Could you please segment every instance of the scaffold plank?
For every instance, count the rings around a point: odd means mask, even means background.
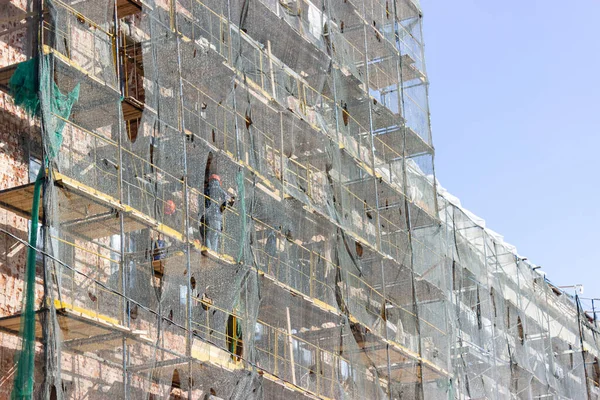
[[[10,79],[14,73],[18,65],[19,64],[14,64],[1,68],[0,69],[0,90],[1,90],[9,94],[10,94],[9,86],[8,86]]]
[[[32,205],[34,188],[34,182],[19,186],[0,191],[0,207],[4,208],[15,213],[20,216],[26,218],[30,218],[32,209]],[[43,206],[40,201],[40,210],[39,212],[40,218],[43,218]]]

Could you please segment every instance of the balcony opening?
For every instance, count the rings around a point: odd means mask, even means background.
[[[243,354],[243,338],[242,327],[237,317],[230,315],[228,317],[226,329],[226,338],[228,350],[230,351],[232,360],[236,361],[240,361]]]

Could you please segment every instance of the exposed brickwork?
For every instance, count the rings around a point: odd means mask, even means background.
[[[12,97],[0,91],[0,190],[29,183],[29,157],[33,143],[38,142],[34,137],[38,131],[35,120],[31,118],[19,107],[15,106]],[[27,251],[27,247],[20,242],[0,232],[0,293],[0,316],[6,316],[20,312],[23,292],[23,277]],[[0,6],[0,13],[3,21],[0,25],[0,68],[25,60],[29,51],[26,44],[28,40],[24,21],[19,21],[16,17],[24,15],[27,2],[23,0],[12,0]],[[15,350],[19,344],[18,337],[6,334],[0,334],[0,385],[0,398],[9,398],[15,370],[14,362]],[[28,220],[4,209],[0,209],[0,228],[24,240],[28,239]],[[39,279],[36,291],[37,300],[41,299],[42,290]],[[37,359],[41,361],[41,346],[38,345]],[[41,375],[41,369],[36,372]]]

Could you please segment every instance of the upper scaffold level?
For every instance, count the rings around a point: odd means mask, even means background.
[[[121,233],[120,227],[119,214],[124,214],[124,231],[128,232],[148,227],[152,227],[164,234],[182,242],[182,234],[162,224],[156,220],[126,205],[121,204],[117,199],[63,175],[55,172],[53,176],[53,182],[56,188],[59,201],[61,225],[70,231],[89,239],[99,238]],[[0,192],[0,205],[5,208],[27,218],[31,218],[31,206],[33,199],[33,183],[24,185],[6,190]]]
[[[65,347],[77,352],[102,349],[113,349],[122,345],[124,337],[151,344],[150,340],[145,336],[146,332],[133,330],[122,325],[118,320],[94,311],[75,306],[55,299],[54,306],[64,342]],[[18,314],[0,318],[0,330],[7,332],[14,335],[18,335],[21,324],[21,315]],[[43,324],[47,317],[48,308],[43,308],[36,311],[35,336],[37,340],[44,340]]]

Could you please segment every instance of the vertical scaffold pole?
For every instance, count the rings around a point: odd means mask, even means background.
[[[42,223],[44,246],[43,244],[44,254],[42,264],[43,293],[42,306],[48,310],[42,314],[42,328],[44,359],[43,375],[44,383],[44,394],[45,398],[49,398],[52,385],[57,385],[53,377],[49,380],[50,368],[51,363],[55,360],[54,351],[49,351],[49,345],[55,350],[54,343],[50,342],[57,339],[53,328],[55,327],[53,317],[52,308],[54,304],[49,302],[48,298],[50,290],[49,286],[47,269],[48,265],[46,255],[48,252],[48,231],[47,227],[48,203],[48,199],[46,195],[47,185],[49,180],[47,175],[42,190]],[[38,61],[35,70],[35,87],[40,88],[40,68],[42,67],[43,43],[44,1],[45,0],[38,0],[34,2],[35,12],[37,12],[37,19],[32,20],[36,29],[35,44],[32,48],[32,53],[37,55]],[[40,113],[40,130],[43,143],[44,133],[43,113]],[[45,151],[42,144],[42,155],[40,165],[40,169],[44,169]],[[60,365],[60,354],[56,359],[56,363]]]
[[[417,366],[417,392],[418,400],[424,399],[424,391],[422,379],[422,347],[420,321],[414,271],[414,253],[412,233],[413,233],[410,203],[407,196],[408,190],[407,168],[406,135],[406,123],[404,117],[406,108],[404,101],[404,96],[402,62],[402,56],[400,49],[398,26],[399,22],[397,5],[394,1],[394,32],[396,43],[396,50],[398,51],[397,64],[398,90],[397,92],[400,115],[400,124],[402,135],[402,179],[405,215],[410,256],[409,259],[409,267],[411,278],[411,289],[413,300],[413,312],[415,316],[415,326],[418,339],[417,344],[419,359]]]
[[[289,307],[286,307],[287,327],[287,335],[289,350],[290,363],[290,367],[292,378],[292,383],[296,386],[295,364],[294,355],[294,351],[292,335],[291,328],[291,323]]]
[[[185,112],[183,98],[184,97],[182,71],[181,50],[181,36],[178,30],[177,12],[174,12],[173,19],[173,30],[176,40],[177,62],[178,70],[179,92],[179,110],[178,114],[180,134],[182,138],[183,164],[183,182],[182,186],[184,206],[183,236],[186,258],[186,321],[185,325],[186,333],[186,356],[188,359],[188,398],[192,399],[192,351],[193,339],[192,316],[192,296],[191,279],[192,275],[191,266],[191,246],[189,234],[189,203],[187,138],[185,126]],[[175,0],[172,0],[173,5]]]
[[[125,240],[124,217],[123,213],[119,213],[119,225],[120,229],[119,252],[120,250],[119,262],[121,273],[121,288],[124,296],[122,300],[123,309],[122,312],[122,319],[125,326],[129,327],[130,323],[130,310],[131,304],[127,301],[128,294],[126,290],[127,282],[126,270],[124,257],[125,251]],[[117,113],[118,117],[117,128],[118,176],[117,188],[120,203],[124,204],[123,181],[123,167],[122,144],[123,128],[121,108],[120,100],[117,104]],[[120,29],[117,8],[117,1],[113,3],[114,37],[113,42],[115,55],[114,59],[116,64],[116,75],[121,98],[124,96],[124,85],[121,70],[119,39]],[[128,375],[127,370],[128,356],[127,339],[123,335],[122,342],[122,368],[123,390],[123,399],[129,400]]]

